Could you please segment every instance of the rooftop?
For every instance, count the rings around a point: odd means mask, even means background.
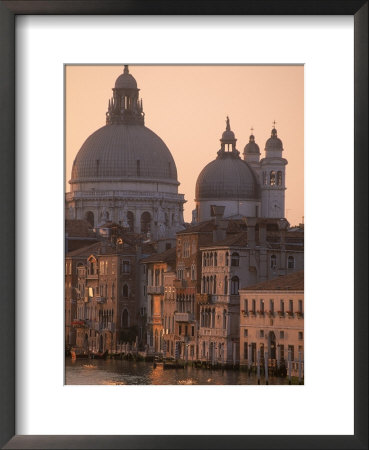
[[[304,291],[304,269],[287,275],[276,278],[250,286],[242,288],[242,290],[251,291],[282,291],[287,290]]]
[[[161,253],[154,254],[141,260],[142,263],[151,263],[162,262],[170,264],[174,264],[176,261],[176,247],[173,247]]]

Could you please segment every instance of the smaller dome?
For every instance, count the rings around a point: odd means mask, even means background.
[[[283,146],[282,141],[278,138],[277,134],[277,130],[274,128],[273,127],[271,134],[271,138],[270,138],[266,141],[265,150],[283,150]]]
[[[115,88],[118,89],[126,89],[124,88],[133,89],[137,89],[137,83],[135,79],[129,72],[128,65],[125,65],[123,74],[120,75],[117,79],[115,83]]]
[[[255,154],[260,155],[260,150],[258,145],[256,144],[254,135],[250,135],[249,142],[244,148],[244,154]]]

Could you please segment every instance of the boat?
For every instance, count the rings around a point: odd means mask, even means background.
[[[90,358],[93,359],[106,359],[108,354],[108,350],[104,351],[106,352],[91,352],[90,354]]]

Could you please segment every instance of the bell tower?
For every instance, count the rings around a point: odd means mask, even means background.
[[[271,136],[266,142],[265,149],[265,157],[260,161],[261,189],[261,199],[262,209],[261,213],[262,217],[271,218],[285,218],[285,192],[286,188],[285,171],[285,167],[288,163],[287,160],[282,157],[283,147],[282,141],[278,137],[274,120]]]

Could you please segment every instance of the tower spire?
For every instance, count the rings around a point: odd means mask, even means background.
[[[129,70],[128,65],[124,65],[124,69],[123,73],[125,74],[129,74]]]

